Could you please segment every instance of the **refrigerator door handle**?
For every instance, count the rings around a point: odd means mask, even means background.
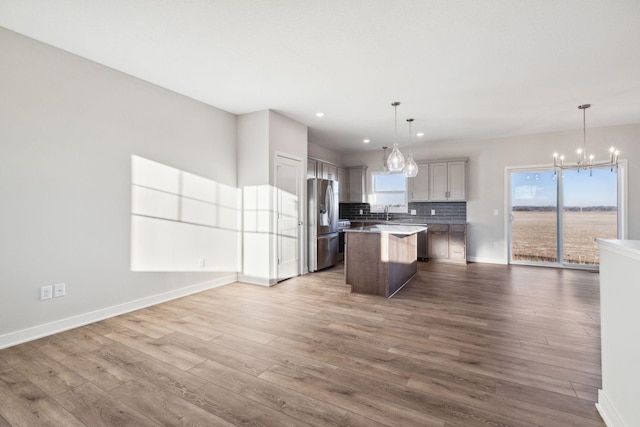
[[[328,225],[333,225],[334,220],[333,216],[334,212],[333,213],[334,207],[334,198],[333,189],[331,183],[328,183],[326,193],[325,195],[327,207],[328,221]]]

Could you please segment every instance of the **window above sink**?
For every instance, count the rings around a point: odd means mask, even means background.
[[[388,213],[408,213],[407,184],[407,178],[401,173],[395,174],[379,172],[372,172],[372,191],[370,195],[370,211],[373,213],[385,212],[385,207],[388,207]]]

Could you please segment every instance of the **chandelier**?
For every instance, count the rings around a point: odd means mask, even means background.
[[[588,170],[591,177],[593,167],[601,167],[608,166],[612,172],[618,169],[618,159],[620,152],[612,146],[609,150],[609,161],[595,161],[595,156],[592,154],[587,155],[586,144],[586,111],[592,104],[584,104],[577,107],[583,112],[583,140],[582,147],[578,148],[576,152],[576,156],[577,160],[575,164],[565,164],[565,155],[559,155],[557,152],[553,153],[554,163],[554,174],[557,174],[557,170],[577,170],[578,173],[581,170]]]

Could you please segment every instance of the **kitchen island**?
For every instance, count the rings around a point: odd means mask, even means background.
[[[351,292],[371,294],[390,297],[400,290],[417,273],[417,233],[425,231],[428,227],[412,225],[395,225],[379,224],[347,229],[345,249],[345,278],[346,284],[351,285]]]

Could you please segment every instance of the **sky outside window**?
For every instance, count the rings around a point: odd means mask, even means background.
[[[591,177],[588,170],[583,170],[579,172],[572,170],[563,170],[564,196],[564,207],[585,207],[600,206],[615,207],[617,203],[617,174],[608,168],[593,168]],[[555,207],[556,203],[557,182],[553,171],[541,171],[537,172],[512,173],[513,191],[512,206],[533,206],[537,207],[550,206]]]

